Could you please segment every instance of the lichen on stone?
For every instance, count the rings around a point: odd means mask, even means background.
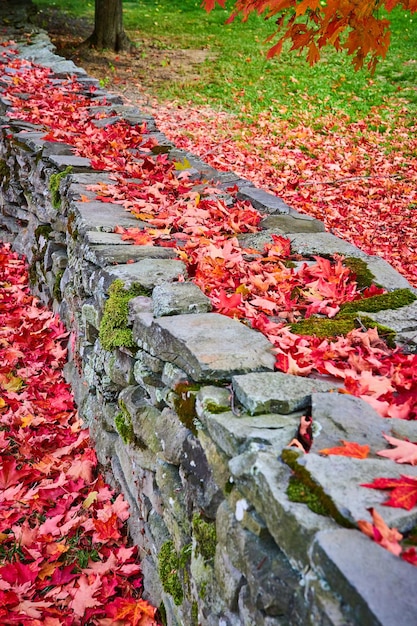
[[[52,205],[55,209],[59,209],[61,205],[61,201],[60,186],[61,180],[72,172],[72,169],[69,165],[64,171],[54,174],[50,175],[49,185],[49,189],[51,196],[51,201]]]
[[[144,295],[145,291],[140,285],[132,285],[129,289],[125,289],[123,281],[118,279],[113,282],[109,290],[109,297],[105,304],[103,315],[100,325],[99,332],[99,337],[101,344],[104,349],[109,351],[117,347],[134,348],[136,345],[133,339],[132,330],[128,325],[128,304],[131,299],[140,295]]]

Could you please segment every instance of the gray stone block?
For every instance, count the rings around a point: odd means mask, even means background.
[[[273,370],[275,360],[271,345],[263,335],[234,320],[214,313],[191,315],[181,315],[159,318],[150,323],[150,318],[136,317],[133,324],[133,335],[139,346],[161,359],[172,362],[190,375],[193,380],[197,381],[230,379],[233,374],[251,371]]]
[[[260,224],[264,228],[282,232],[285,234],[290,233],[324,232],[325,228],[322,222],[307,215],[295,212],[291,209],[289,214],[269,215],[262,220]]]
[[[254,187],[241,187],[237,193],[238,199],[248,201],[257,209],[262,212],[269,213],[289,214],[290,207],[281,199],[273,194]]]
[[[117,225],[127,228],[132,227],[140,227],[141,223],[136,220],[133,215],[123,210],[120,205],[108,203],[104,203],[97,201],[91,202],[72,202],[69,207],[68,215],[74,214],[75,219],[74,223],[71,227],[72,232],[76,232],[79,235],[83,235],[89,231],[102,231],[112,233]]]
[[[401,508],[382,506],[389,496],[389,491],[363,487],[362,484],[370,484],[376,477],[399,478],[403,473],[417,478],[417,467],[407,466],[406,472],[403,465],[382,457],[361,459],[334,455],[324,457],[310,452],[309,454],[300,454],[297,459],[297,464],[303,471],[307,471],[311,479],[332,501],[341,517],[348,522],[353,524],[362,519],[370,521],[371,519],[368,509],[373,507],[381,514],[389,525],[395,526],[402,532],[409,530],[417,523],[417,509],[406,510]]]
[[[417,605],[415,601],[415,591],[417,583],[417,568],[401,560],[387,551],[359,532],[354,530],[341,529],[331,532],[319,532],[314,545],[312,558],[317,570],[329,582],[336,593],[341,597],[346,613],[355,625],[378,626],[412,626],[417,623]]]
[[[291,470],[271,453],[259,451],[257,452],[246,452],[230,461],[229,466],[234,481],[242,495],[243,502],[235,512],[238,518],[245,501],[247,506],[252,505],[265,522],[270,533],[276,543],[292,563],[297,563],[300,569],[310,564],[308,554],[313,538],[319,530],[334,529],[338,527],[334,521],[326,517],[318,515],[309,510],[306,505],[288,500],[286,492]]]
[[[110,266],[100,271],[100,275],[103,279],[103,285],[106,290],[114,280],[122,280],[127,288],[134,284],[140,285],[145,289],[153,289],[156,285],[177,280],[179,276],[187,276],[186,268],[183,262],[177,260],[165,259],[145,259],[128,265]],[[92,280],[95,281],[95,275]]]
[[[328,382],[276,372],[266,372],[264,373],[250,373],[245,375],[233,377],[233,388],[237,398],[251,414],[268,413],[274,412],[287,414],[295,411],[299,411],[308,407],[311,401],[311,394],[320,391],[329,391],[337,387]]]
[[[212,307],[210,300],[194,283],[188,282],[181,283],[180,282],[155,286],[152,295],[154,316],[158,317],[181,314],[186,314],[205,313],[211,311]],[[162,248],[162,250],[172,250],[170,249]]]
[[[65,154],[50,154],[47,158],[50,163],[57,167],[60,171],[64,171],[67,167],[71,167],[75,171],[84,171],[87,169],[92,169],[90,159],[88,158]]]
[[[304,256],[312,256],[316,255],[325,256],[331,256],[337,253],[349,257],[354,257],[367,259],[367,255],[355,246],[327,232],[321,233],[312,233],[309,232],[305,233],[288,234],[288,237],[291,241],[291,246],[292,252]]]
[[[310,452],[317,452],[321,449],[340,445],[340,440],[354,441],[362,445],[369,445],[374,452],[384,447],[386,443],[382,433],[390,434],[391,426],[388,420],[383,419],[365,400],[347,394],[329,393],[312,393],[312,413],[314,433],[313,442]],[[417,426],[415,430],[417,439]]]

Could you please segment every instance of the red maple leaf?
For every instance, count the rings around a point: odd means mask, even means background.
[[[402,548],[399,542],[403,536],[396,528],[390,529],[382,517],[374,508],[370,508],[369,511],[372,517],[373,523],[363,520],[358,520],[358,528],[365,534],[386,549],[397,556],[401,554]]]
[[[4,489],[22,482],[22,479],[32,476],[37,473],[33,468],[23,465],[19,468],[16,459],[13,457],[8,456],[1,461],[0,470],[0,488]]]
[[[356,458],[363,459],[368,457],[370,449],[369,445],[362,445],[355,442],[349,442],[341,439],[343,445],[330,448],[323,449],[319,451],[320,454],[329,455],[337,455]]]
[[[375,489],[388,490],[392,490],[389,499],[383,503],[384,505],[399,508],[403,508],[410,511],[417,503],[417,478],[405,475],[401,475],[400,478],[385,478],[381,477],[375,478],[373,482],[368,484],[362,484],[361,486]]]

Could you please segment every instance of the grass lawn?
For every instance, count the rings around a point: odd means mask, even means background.
[[[391,100],[396,104],[383,109],[388,117],[391,113],[390,108],[398,107],[399,98],[407,108],[412,119],[417,112],[417,62],[415,55],[417,44],[417,16],[401,10],[394,11],[391,15],[393,33],[391,47],[386,59],[379,64],[373,77],[366,69],[355,73],[349,56],[329,49],[319,63],[311,68],[303,58],[294,53],[285,52],[278,58],[267,60],[265,54],[270,44],[265,43],[266,37],[274,32],[274,24],[254,14],[245,24],[238,19],[232,24],[224,25],[229,12],[218,7],[208,15],[201,7],[200,0],[142,0],[124,2],[124,22],[130,36],[140,49],[141,42],[152,40],[152,45],[161,49],[205,49],[211,56],[201,67],[200,80],[192,83],[166,82],[157,86],[157,95],[163,99],[175,99],[182,102],[204,103],[214,107],[251,115],[268,109],[280,117],[296,119],[299,113],[310,112],[313,119],[328,113],[346,113],[353,121],[365,117],[373,107],[379,107]],[[81,0],[36,0],[37,6],[46,12],[49,6],[56,7],[78,16],[93,16],[94,2]]]

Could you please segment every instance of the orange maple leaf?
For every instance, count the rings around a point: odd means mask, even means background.
[[[384,505],[399,508],[403,508],[410,511],[417,503],[417,478],[411,476],[401,475],[400,478],[385,478],[381,477],[375,478],[373,482],[368,484],[363,484],[360,486],[376,489],[391,489],[392,491],[388,500],[383,503]]]
[[[363,520],[358,520],[358,527],[362,532],[386,549],[397,556],[401,555],[402,547],[399,543],[403,536],[396,528],[390,529],[380,514],[374,508],[368,508],[369,511],[372,517],[373,523]]]
[[[355,442],[349,442],[341,439],[343,445],[330,448],[323,449],[319,451],[320,454],[329,455],[337,455],[356,458],[363,459],[368,457],[370,449],[369,445],[362,445]]]
[[[383,434],[383,435],[390,445],[394,446],[394,448],[377,452],[377,454],[391,459],[399,463],[407,463],[413,465],[417,465],[417,444],[404,440],[399,439]]]
[[[107,607],[107,614],[115,620],[124,620],[133,626],[156,626],[157,624],[154,618],[157,609],[142,599],[122,598],[118,598]]]

